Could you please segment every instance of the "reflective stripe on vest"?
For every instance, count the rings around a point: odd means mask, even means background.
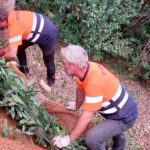
[[[102,103],[102,108],[98,111],[102,114],[112,114],[116,112],[120,109],[122,109],[125,104],[127,101],[129,96],[124,87],[122,86],[124,85],[120,85],[116,93],[112,98],[110,101]]]
[[[42,15],[40,14],[33,13],[33,20],[32,31],[31,32],[26,39],[30,41],[31,42],[35,42],[39,39],[40,35],[41,31],[42,32],[44,25],[44,19]],[[40,17],[40,21],[38,21],[38,14]],[[39,23],[39,27],[38,29],[38,25]]]

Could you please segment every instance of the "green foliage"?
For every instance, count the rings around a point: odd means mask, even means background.
[[[111,1],[105,0],[96,0],[92,1],[88,0],[87,1],[79,0],[76,1],[72,0],[71,1],[67,0],[62,1],[60,0],[55,0],[53,5],[55,9],[52,9],[55,15],[53,19],[59,27],[61,34],[61,36],[66,43],[70,43],[83,45],[87,49],[91,59],[98,60],[104,59],[108,59],[108,55],[117,59],[120,59],[126,68],[133,72],[137,76],[143,79],[149,79],[150,75],[149,68],[150,59],[149,61],[149,52],[147,55],[147,60],[143,60],[143,57],[141,62],[139,71],[135,71],[139,69],[139,57],[141,57],[144,44],[145,44],[150,36],[150,24],[148,20],[144,23],[140,25],[140,27],[136,26],[137,29],[132,28],[132,25],[137,17],[137,23],[139,26],[138,19],[139,17],[143,21],[141,17],[146,15],[149,16],[150,12],[148,5],[144,7],[142,12],[140,11],[141,5],[136,1],[124,0],[126,1],[120,0],[115,0]]]
[[[123,67],[120,66],[116,63],[114,63],[110,61],[111,62],[107,62],[108,66],[113,69],[119,74],[120,74],[126,78],[129,79],[134,80],[135,79],[133,73],[129,73],[129,72],[124,70]]]
[[[132,67],[132,72],[135,72],[135,75],[143,79],[149,79],[149,53],[147,54],[148,62],[142,61],[139,67],[139,58],[143,52],[143,47],[146,42],[150,36],[150,23],[148,19],[144,23],[145,16],[149,17],[150,11],[149,6],[149,2],[141,6],[136,0],[133,1],[129,0],[111,0],[113,1],[105,0],[85,0],[87,1],[81,0],[46,0],[41,1],[39,0],[17,0],[17,9],[25,9],[43,13],[47,15],[52,17],[52,21],[59,27],[61,37],[65,43],[69,43],[78,44],[83,46],[87,49],[91,59],[98,60],[107,59],[109,54],[112,58],[113,57],[121,59],[123,64],[131,70]],[[53,12],[53,18],[51,15]],[[141,22],[138,21],[141,19]]]
[[[7,133],[8,129],[7,120],[5,118],[4,123],[4,124],[1,135],[2,137],[6,137],[8,133],[8,131]]]
[[[138,4],[134,1],[126,0],[114,0],[110,1],[106,0],[92,0],[94,1],[89,0],[85,1],[81,0],[72,1],[66,0],[63,1],[59,0],[55,0],[54,3],[56,4],[55,9],[56,18],[57,23],[59,26],[61,33],[61,35],[66,43],[82,44],[88,51],[90,55],[93,59],[100,60],[106,52],[111,54],[114,56],[122,56],[125,52],[129,50],[128,44],[128,40],[122,38],[121,25],[129,24],[131,18],[137,14],[136,12]]]
[[[150,1],[145,1],[141,7],[138,16],[134,17],[128,26],[124,27],[123,31],[124,37],[129,39],[130,40],[130,44],[129,45],[133,50],[128,56],[127,62],[128,60],[131,65],[132,63],[132,69],[135,74],[136,75],[141,79],[148,80],[150,77],[150,6]]]
[[[32,83],[33,85],[33,81],[31,81],[26,85],[24,81],[16,76],[13,71],[6,68],[7,64],[3,61],[0,61],[0,109],[1,107],[5,108],[12,118],[21,129],[21,132],[26,134],[29,135],[33,135],[37,137],[37,143],[45,147],[52,145],[51,140],[53,137],[61,133],[62,134],[66,134],[66,132],[56,123],[56,119],[54,118],[45,111],[44,109],[45,108],[40,106],[42,102],[36,98],[35,97],[36,92],[33,88]],[[83,145],[81,145],[78,141],[64,149],[82,149]],[[5,121],[4,126],[4,128],[2,133],[3,137],[7,135],[7,125]]]
[[[0,94],[1,96],[0,107],[6,107],[7,111],[10,115],[17,123],[21,128],[22,126],[22,132],[28,135],[37,135],[38,139],[39,140],[43,140],[45,139],[40,139],[40,137],[37,129],[40,128],[44,129],[43,131],[47,133],[50,137],[54,137],[57,134],[59,134],[56,129],[56,127],[57,127],[61,128],[55,123],[55,119],[50,116],[44,109],[45,108],[39,107],[42,101],[40,101],[34,97],[34,96],[36,92],[33,88],[32,85],[33,82],[29,82],[27,86],[25,85],[24,81],[16,77],[13,71],[11,70],[6,69],[4,70],[2,66],[1,68],[0,66]],[[0,63],[2,64],[1,66],[5,63],[4,62]]]
[[[17,10],[29,10],[39,12],[46,14],[48,14],[51,7],[52,9],[53,5],[53,1],[51,0],[16,0],[16,6]]]

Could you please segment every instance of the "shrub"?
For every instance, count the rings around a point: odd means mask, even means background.
[[[141,4],[137,2],[137,0],[99,0],[85,0],[53,0],[55,1],[45,0],[42,1],[38,0],[17,0],[17,9],[28,9],[46,14],[48,16],[50,11],[54,14],[53,21],[59,28],[61,37],[65,43],[79,44],[83,46],[87,49],[91,59],[97,60],[106,59],[108,55],[115,58],[120,59],[126,68],[132,71],[136,75],[143,79],[149,79],[150,75],[149,66],[150,61],[149,58],[149,45],[146,49],[146,54],[144,48],[150,36],[150,18],[149,14],[150,14],[149,0],[142,1]]]
[[[129,42],[128,39],[123,39],[121,26],[129,24],[132,17],[137,15],[136,11],[137,13],[138,6],[136,2],[128,0],[111,0],[113,1],[105,0],[85,0],[87,1],[79,0],[74,1],[66,0],[63,1],[59,0],[54,0],[55,8],[57,8],[55,12],[57,21],[61,32],[61,37],[63,37],[64,41],[68,43],[80,44],[84,46],[88,51],[90,55],[93,59],[99,60],[103,57],[106,52],[114,56],[123,56],[125,52],[130,51],[128,45]]]
[[[51,2],[48,0],[41,0],[43,1],[39,0],[16,0],[16,9],[19,10],[29,10],[39,12],[46,14],[48,14],[48,10],[52,7],[52,2]]]

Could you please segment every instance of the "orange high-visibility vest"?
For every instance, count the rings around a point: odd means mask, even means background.
[[[11,11],[13,12],[9,12],[8,17],[8,33],[7,31],[8,37],[9,47],[14,47],[18,46],[22,44],[22,40],[25,40],[28,36],[30,33],[32,29],[33,23],[33,13],[29,11]]]

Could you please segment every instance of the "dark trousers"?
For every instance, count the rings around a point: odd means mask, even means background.
[[[57,34],[54,35],[56,36],[49,37],[49,41],[48,42],[43,44],[41,43],[37,43],[41,49],[43,54],[44,63],[47,69],[47,78],[51,79],[54,78],[55,78],[55,68],[54,53],[55,53],[54,49],[56,44],[57,38]],[[22,40],[22,46],[21,44],[18,48],[18,50],[17,54],[20,65],[20,70],[25,73],[28,73],[29,71],[28,67],[27,66],[27,61],[25,49],[28,48],[28,47],[33,45],[35,43],[32,43],[28,41],[24,40],[23,42]]]
[[[86,134],[85,139],[85,143],[90,150],[106,150],[105,143],[107,139],[112,138],[113,142],[113,145],[112,150],[123,150],[125,149],[125,145],[126,139],[125,141],[125,136],[124,132],[128,129],[132,127],[132,125],[136,122],[134,122],[127,124],[126,124],[121,121],[106,119],[106,120],[89,130]]]
[[[34,43],[37,44],[41,48],[43,55],[44,63],[47,69],[47,77],[48,81],[56,79],[55,78],[55,68],[54,55],[55,51],[54,51],[58,35],[58,30],[57,28],[47,17],[43,16],[44,20],[44,26],[41,33],[39,39]],[[22,43],[23,44],[18,47],[18,52],[17,54],[20,65],[20,70],[23,72],[29,72],[29,69],[27,67],[27,62],[25,49],[30,46],[35,44],[29,41],[26,40],[22,41]],[[38,22],[37,23],[37,29],[34,33],[33,31],[34,38],[37,33],[40,22]],[[39,18],[39,14],[37,14],[38,19]],[[32,41],[31,38],[30,40]],[[37,20],[39,21],[39,19]]]

